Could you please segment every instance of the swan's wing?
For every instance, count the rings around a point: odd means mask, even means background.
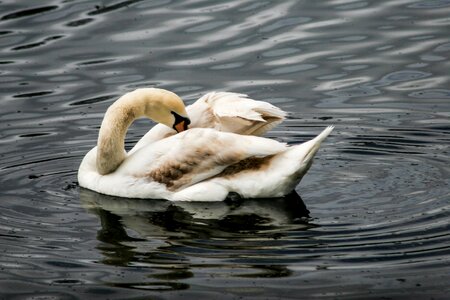
[[[244,94],[225,92],[212,92],[205,95],[188,108],[188,113],[191,117],[193,123],[192,127],[214,128],[220,131],[251,135],[261,135],[275,126],[284,120],[286,113],[277,107],[267,102],[254,100],[249,98]]]
[[[239,166],[248,168],[252,167],[248,161],[249,158],[265,158],[286,150],[286,145],[277,141],[260,137],[240,135],[208,129],[192,129],[143,147],[128,157],[116,172],[129,174],[135,177],[158,182],[165,185],[172,192],[215,176],[231,166],[235,166],[241,162],[247,161]]]
[[[248,95],[228,92],[210,92],[199,99],[194,103],[186,108],[188,114],[191,120],[190,128],[213,128],[220,131],[238,133],[236,134],[255,135],[260,136],[284,120],[286,113],[277,107],[269,103],[262,101],[258,101],[247,98]],[[130,152],[131,154],[144,146],[173,135],[177,133],[172,129],[162,124],[158,124],[146,133]]]

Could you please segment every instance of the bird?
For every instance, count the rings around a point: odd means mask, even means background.
[[[86,154],[82,160],[78,172],[78,181],[80,186],[102,194],[128,198],[155,199],[165,199],[171,201],[224,201],[231,192],[243,198],[264,198],[281,197],[292,192],[312,165],[313,159],[323,141],[332,131],[334,127],[329,126],[313,139],[301,144],[291,145],[267,138],[257,136],[283,120],[285,113],[268,103],[247,99],[244,95],[231,93],[206,95],[187,109],[179,96],[167,90],[158,88],[139,88],[122,96],[107,109],[100,127],[97,145]],[[157,128],[148,132],[127,154],[124,149],[124,142],[127,130],[135,119],[145,117],[158,123]],[[260,109],[259,115],[256,103],[269,109]],[[240,106],[229,99],[239,99]],[[211,110],[206,117],[202,116],[207,110]],[[268,110],[273,113],[262,112]]]

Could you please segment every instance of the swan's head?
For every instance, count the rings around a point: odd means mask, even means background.
[[[148,117],[159,123],[163,124],[174,129],[178,132],[186,131],[190,122],[182,99],[175,94],[169,91],[161,89],[152,88],[150,89],[143,89],[147,94],[148,99],[144,114]]]

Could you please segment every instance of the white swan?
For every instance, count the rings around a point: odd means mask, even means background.
[[[209,128],[193,128],[185,130],[190,121],[181,99],[173,93],[161,89],[148,88],[136,90],[124,95],[109,107],[104,117],[100,130],[97,146],[87,153],[81,163],[78,174],[78,179],[80,186],[105,194],[130,198],[160,198],[175,201],[220,201],[225,199],[229,192],[234,192],[245,198],[280,197],[292,191],[312,164],[312,160],[321,143],[332,131],[333,127],[328,127],[314,139],[299,145],[291,146],[267,138],[224,132]],[[180,133],[159,139],[151,143],[143,143],[128,154],[124,152],[124,138],[129,125],[138,117],[147,117],[176,130]]]

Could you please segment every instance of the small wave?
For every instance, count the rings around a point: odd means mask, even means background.
[[[0,20],[7,20],[23,18],[35,15],[40,14],[57,9],[59,7],[57,6],[42,6],[44,7],[40,7],[29,9],[19,11],[9,14],[5,15],[0,18]]]

